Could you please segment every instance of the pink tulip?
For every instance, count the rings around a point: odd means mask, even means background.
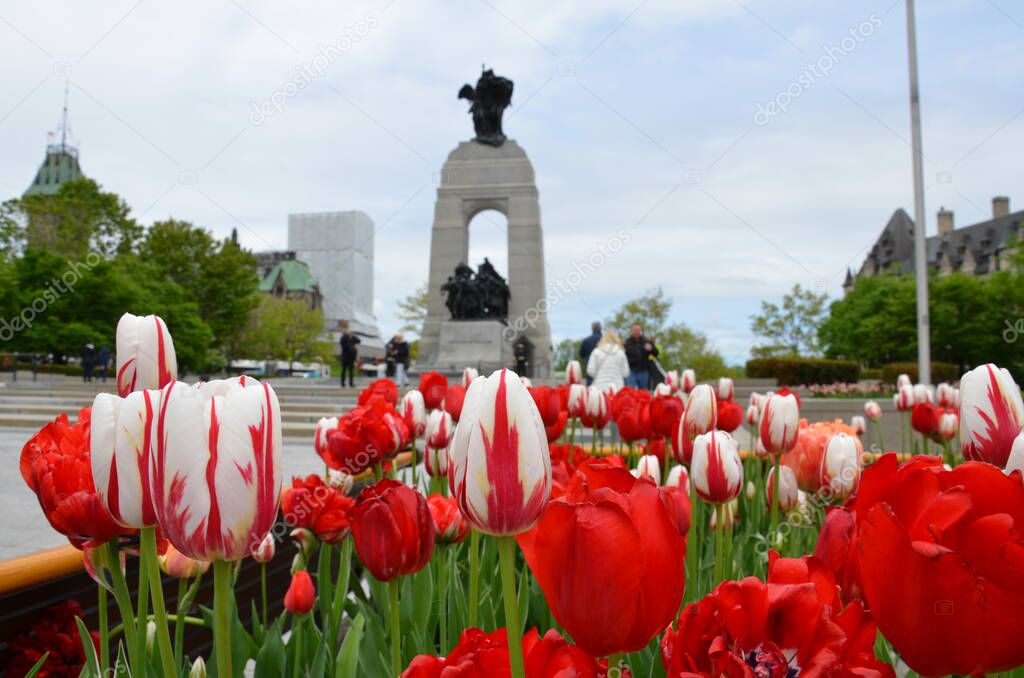
[[[502,368],[488,377],[475,380],[467,391],[462,413],[449,451],[449,486],[462,512],[480,532],[498,536],[510,536],[526,531],[534,525],[547,505],[552,481],[546,429],[531,395],[514,372]]]
[[[728,433],[714,430],[696,437],[693,444],[693,452],[690,471],[695,491],[702,499],[711,503],[722,504],[730,501],[738,496],[743,484],[743,469],[737,443]]]
[[[1019,389],[1009,372],[993,364],[985,364],[963,375],[960,388],[960,430],[962,453],[967,460],[987,461],[999,467],[1004,467],[1014,441],[1024,425],[1024,406]]]
[[[156,315],[136,316],[126,312],[119,320],[116,330],[116,351],[117,385],[119,395],[123,397],[134,391],[144,389],[159,389],[177,378],[177,363],[173,341],[164,321]]]
[[[181,382],[172,382],[163,388],[157,420],[151,470],[151,485],[155,510],[163,534],[183,555],[202,560],[238,560],[250,554],[274,525],[278,509],[281,487],[281,413],[276,394],[268,384],[244,376],[236,379],[211,381],[191,387]]]

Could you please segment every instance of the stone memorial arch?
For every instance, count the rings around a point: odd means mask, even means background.
[[[421,365],[442,371],[459,371],[467,365],[488,369],[512,365],[512,344],[525,338],[531,350],[529,375],[537,377],[549,377],[552,370],[552,351],[547,311],[543,241],[538,194],[533,167],[525,152],[514,140],[506,140],[497,146],[476,140],[462,143],[449,154],[441,172],[431,239],[428,309],[420,340]],[[475,265],[480,262],[469,262],[469,225],[474,216],[485,210],[496,210],[507,218],[508,272],[499,272],[507,275],[510,294],[507,325],[488,330],[487,321],[453,321],[440,290],[459,264]],[[494,344],[500,341],[500,354]]]

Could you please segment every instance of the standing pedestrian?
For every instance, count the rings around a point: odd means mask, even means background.
[[[105,344],[100,347],[96,360],[96,367],[99,373],[100,378],[102,383],[106,382],[108,367],[110,359],[111,351],[108,345]]]
[[[394,336],[387,346],[387,353],[389,362],[393,361],[395,373],[395,379],[396,383],[399,387],[408,386],[409,382],[407,374],[410,356],[409,351],[409,345],[405,340],[403,335],[400,333]]]
[[[86,340],[81,352],[81,363],[83,371],[83,382],[91,382],[96,358],[96,348],[93,342]]]
[[[358,344],[362,342],[359,337],[348,331],[348,322],[342,322],[342,334],[339,340],[340,346],[341,378],[341,387],[345,386],[346,373],[348,375],[349,386],[354,387],[355,366],[358,358]]]
[[[634,324],[631,328],[629,337],[625,343],[625,351],[630,371],[626,384],[634,388],[649,390],[650,386],[650,375],[651,363],[658,355],[658,350],[653,341],[643,336],[642,325]]]
[[[589,360],[592,353],[598,345],[602,338],[602,324],[598,321],[592,322],[592,333],[581,341],[579,349],[579,356],[581,364],[585,367],[589,365]],[[593,379],[588,372],[586,379],[587,386],[592,385]]]
[[[630,367],[620,338],[613,331],[605,332],[597,346],[590,354],[586,370],[595,389],[616,393],[623,387],[624,381],[630,374]]]

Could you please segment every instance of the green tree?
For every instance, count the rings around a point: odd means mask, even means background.
[[[269,296],[261,296],[258,307],[253,312],[242,336],[242,340],[250,355],[257,355],[263,358],[285,360],[291,364],[297,361],[317,361],[328,362],[332,360],[332,345],[322,339],[324,321],[322,309],[310,309],[305,301],[297,299],[281,299]]]
[[[680,322],[670,323],[669,316],[673,301],[667,298],[660,287],[624,303],[605,324],[607,328],[626,338],[632,325],[637,324],[644,328],[645,335],[653,339],[660,350],[659,362],[666,369],[693,368],[701,380],[735,374],[735,370],[728,367],[723,358],[703,333],[692,329]]]
[[[761,312],[751,317],[751,331],[764,342],[754,347],[752,353],[754,357],[810,356],[820,355],[820,346],[818,342],[819,329],[826,315],[827,294],[803,289],[800,284],[796,284],[791,291],[783,296],[781,304],[765,301],[761,301]]]
[[[397,302],[399,310],[396,315],[403,322],[399,331],[406,332],[419,333],[422,329],[423,323],[426,317],[429,295],[427,282],[423,284],[413,292]]]
[[[579,342],[569,338],[565,338],[558,342],[554,349],[554,359],[555,369],[560,372],[564,371],[569,361],[573,359],[578,359]],[[584,364],[583,369],[587,368]]]

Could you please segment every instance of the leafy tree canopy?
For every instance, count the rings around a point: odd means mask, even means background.
[[[762,300],[760,313],[751,317],[751,330],[762,342],[751,351],[757,358],[802,356],[811,357],[820,355],[818,336],[819,328],[826,315],[827,294],[806,290],[797,284],[784,296],[780,304]]]

